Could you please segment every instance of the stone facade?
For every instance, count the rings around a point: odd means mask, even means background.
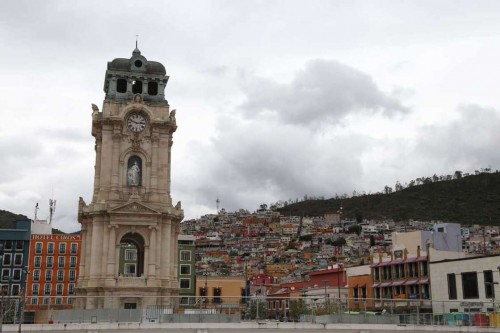
[[[79,203],[78,220],[81,225],[82,249],[79,277],[76,292],[79,297],[76,305],[81,308],[137,308],[158,305],[168,306],[171,300],[169,296],[176,296],[179,292],[177,273],[177,240],[179,233],[179,224],[183,216],[180,202],[173,206],[170,194],[171,176],[170,178],[172,137],[176,129],[175,110],[171,111],[169,105],[163,96],[168,77],[162,64],[147,60],[136,47],[130,59],[118,58],[108,63],[105,79],[104,90],[106,94],[101,112],[96,105],[92,105],[92,134],[95,138],[96,159],[93,198],[88,206],[81,197]],[[124,275],[119,270],[119,264],[125,252],[119,250],[124,243],[137,248],[137,265],[134,271]]]

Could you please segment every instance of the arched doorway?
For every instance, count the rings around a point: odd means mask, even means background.
[[[119,271],[119,275],[126,277],[141,277],[144,272],[144,240],[142,236],[137,233],[133,233],[129,232],[122,237],[120,241],[120,250]]]

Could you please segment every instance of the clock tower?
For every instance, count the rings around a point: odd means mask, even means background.
[[[102,111],[92,104],[92,134],[95,138],[96,159],[95,164],[94,189],[91,203],[87,204],[80,197],[78,211],[82,240],[80,273],[76,290],[76,306],[84,309],[109,308],[144,308],[152,305],[169,306],[173,296],[178,295],[177,265],[177,240],[179,232],[179,224],[183,217],[180,201],[173,207],[170,194],[171,178],[171,159],[172,137],[177,128],[174,110],[170,111],[170,106],[165,98],[164,91],[169,78],[162,63],[147,60],[136,47],[130,59],[118,58],[108,63],[104,81],[105,96]]]

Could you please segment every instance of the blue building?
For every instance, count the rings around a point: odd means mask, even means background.
[[[13,229],[2,229],[0,233],[0,283],[4,297],[18,297],[26,285],[26,275],[28,271],[28,266],[30,237],[32,221],[30,220],[13,221]]]

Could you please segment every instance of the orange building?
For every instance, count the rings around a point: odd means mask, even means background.
[[[79,271],[81,240],[80,235],[58,234],[33,234],[31,237],[29,259],[29,269],[32,274],[28,274],[26,293],[26,304],[25,309],[28,311],[42,309],[65,309],[72,308],[74,293]]]

